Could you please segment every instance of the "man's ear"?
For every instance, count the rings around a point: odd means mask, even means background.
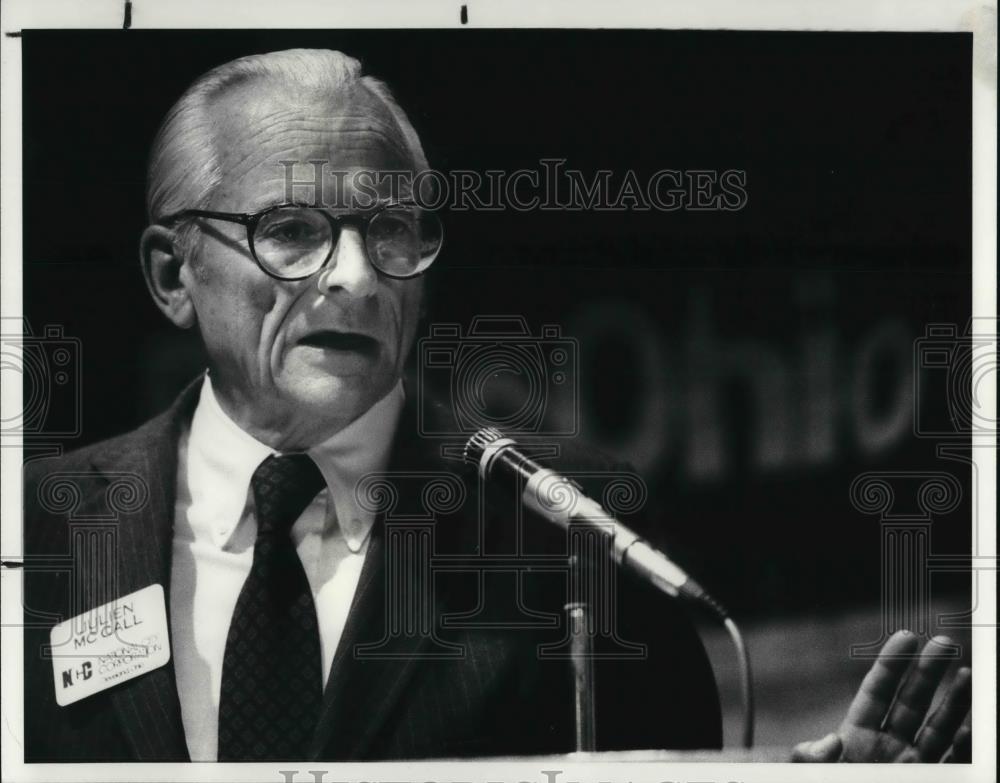
[[[178,327],[188,329],[196,324],[197,318],[191,295],[190,286],[194,279],[189,262],[181,256],[176,232],[163,226],[151,225],[143,232],[140,243],[140,257],[142,269],[147,286],[157,307]]]

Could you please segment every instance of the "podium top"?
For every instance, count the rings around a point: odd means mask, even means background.
[[[488,757],[478,761],[501,762],[564,763],[597,762],[638,762],[683,763],[713,762],[748,763],[760,762],[771,763],[786,763],[791,761],[791,748],[783,746],[763,746],[750,749],[738,748],[715,750],[710,749],[688,750],[641,750],[611,751],[532,756]]]

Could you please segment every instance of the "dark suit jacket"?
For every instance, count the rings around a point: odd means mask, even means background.
[[[521,519],[517,503],[500,495],[481,498],[478,482],[460,463],[440,457],[439,443],[418,437],[415,406],[408,404],[400,423],[390,464],[392,491],[376,481],[369,495],[381,505],[349,618],[331,670],[311,759],[358,760],[555,753],[573,751],[573,701],[569,665],[565,659],[566,535],[531,516]],[[25,761],[188,761],[173,663],[66,707],[57,706],[48,641],[54,623],[154,583],[163,584],[168,601],[178,441],[194,410],[200,384],[195,383],[164,413],[133,432],[58,458],[29,462],[25,467]],[[611,656],[597,663],[598,749],[720,747],[721,720],[712,669],[692,625],[676,604],[619,576],[616,614],[601,620],[596,649]],[[615,467],[592,454],[565,447],[553,466],[588,480]],[[393,557],[415,558],[418,586],[397,583],[385,564]],[[425,599],[409,605],[400,591],[417,590]],[[646,644],[645,657],[636,658],[633,642]],[[105,541],[103,553],[81,542]],[[410,614],[396,621],[402,604],[411,606]]]

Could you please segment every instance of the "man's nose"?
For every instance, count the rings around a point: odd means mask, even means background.
[[[374,294],[378,283],[378,276],[368,257],[366,245],[358,228],[344,226],[341,231],[331,258],[318,276],[318,283],[321,293],[328,293],[340,288],[355,297],[365,298]]]

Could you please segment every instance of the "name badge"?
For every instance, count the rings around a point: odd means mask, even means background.
[[[50,636],[52,651],[56,701],[61,706],[66,706],[163,666],[171,659],[164,593],[162,585],[154,584],[67,620],[53,627]]]

